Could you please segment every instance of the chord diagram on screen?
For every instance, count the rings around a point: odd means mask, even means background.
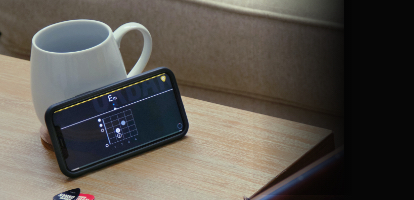
[[[134,118],[131,109],[127,109],[129,110],[122,111],[107,117],[103,118],[102,121],[103,127],[107,135],[108,141],[110,143],[105,146],[107,147],[110,145],[132,137],[138,135],[138,133]]]

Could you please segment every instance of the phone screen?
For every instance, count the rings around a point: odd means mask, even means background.
[[[58,136],[59,141],[62,147],[63,156],[68,170],[75,171],[79,169],[93,164],[161,139],[179,133],[183,131],[183,121],[169,76],[165,72],[146,79],[138,81],[125,86],[120,87],[91,98],[73,104],[53,112],[53,123]]]

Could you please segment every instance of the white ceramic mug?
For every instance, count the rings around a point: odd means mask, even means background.
[[[71,20],[50,25],[42,29],[33,36],[32,43],[31,56],[30,60],[31,64],[31,88],[34,107],[39,120],[45,126],[44,114],[48,107],[63,100],[68,99],[80,94],[115,82],[137,74],[141,73],[145,67],[149,59],[152,49],[152,39],[150,34],[146,28],[140,24],[132,22],[124,24],[113,32],[109,26],[104,23],[93,20]],[[122,37],[130,30],[138,30],[143,34],[144,40],[143,52],[135,65],[127,76],[123,61],[119,49]]]

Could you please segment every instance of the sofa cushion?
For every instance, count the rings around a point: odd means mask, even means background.
[[[311,22],[328,24],[331,26],[343,27],[344,17],[344,0],[268,0],[196,0],[190,2],[212,6],[229,10],[236,12],[242,12],[246,13],[249,12],[253,14],[270,16],[295,20],[301,20]]]
[[[178,0],[148,1],[139,0],[119,1],[79,0],[72,1],[54,0],[33,1],[11,0],[0,1],[0,42],[9,50],[24,54],[30,54],[31,39],[36,32],[47,25],[66,20],[84,18],[98,20],[108,24],[114,30],[124,23],[132,21],[140,23],[147,27],[153,37],[153,51],[146,70],[161,66],[169,67],[176,74],[179,84],[239,95],[256,99],[273,102],[336,115],[343,115],[344,91],[344,53],[343,0],[305,0],[295,1],[281,0],[271,1],[197,0],[190,1]],[[137,31],[126,35],[122,42],[121,51],[128,71],[137,60],[142,48],[142,37]]]

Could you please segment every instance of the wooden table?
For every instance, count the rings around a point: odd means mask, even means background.
[[[185,97],[183,99],[190,126],[186,137],[178,141],[76,179],[68,178],[60,172],[54,152],[47,149],[42,145],[39,135],[40,123],[37,118],[31,101],[30,78],[30,62],[6,56],[0,54],[0,199],[50,199],[58,193],[79,187],[82,193],[93,194],[97,200],[110,199],[243,199],[243,196],[249,197],[287,168],[295,163],[299,163],[317,154],[323,154],[334,149],[332,131],[324,129],[268,116]]]

